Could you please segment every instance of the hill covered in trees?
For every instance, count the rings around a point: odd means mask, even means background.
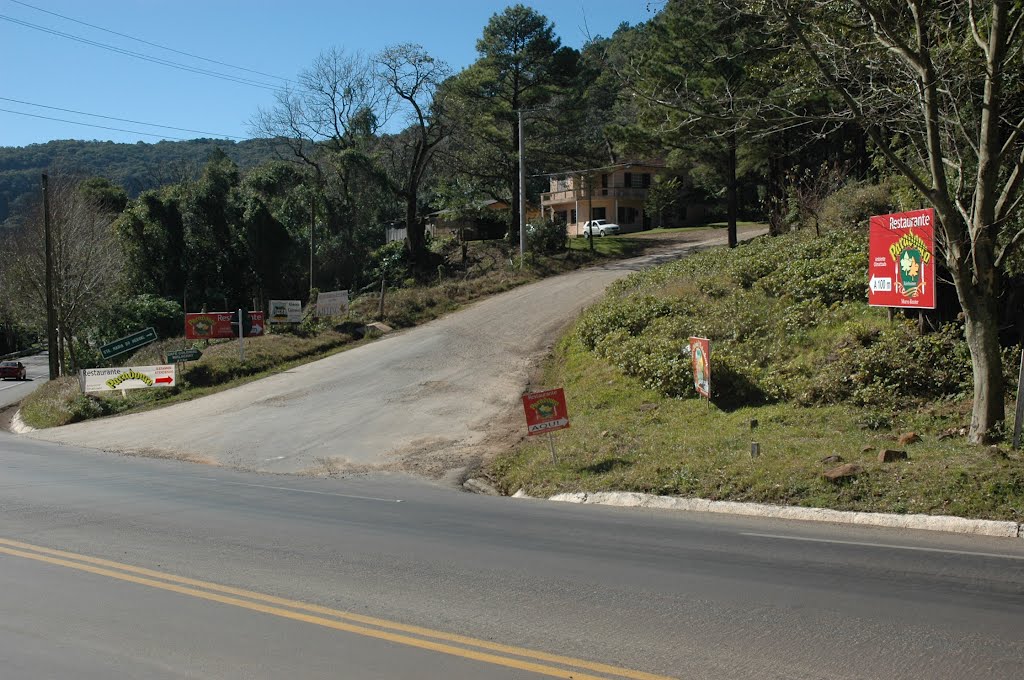
[[[132,198],[146,190],[197,177],[213,152],[220,149],[243,169],[249,169],[275,156],[267,142],[260,140],[235,141],[214,139],[196,139],[185,141],[167,141],[131,144],[102,141],[58,140],[21,147],[0,147],[0,223],[8,218],[19,201],[31,200],[39,193],[41,173],[56,169],[77,175],[105,177],[122,186]]]

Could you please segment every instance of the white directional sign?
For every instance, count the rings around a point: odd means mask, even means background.
[[[340,290],[342,291],[322,292],[319,293],[317,299],[316,313],[317,317],[326,317],[339,316],[348,311],[349,301],[348,290]]]
[[[83,392],[96,392],[163,387],[173,387],[176,383],[175,365],[168,365],[82,369],[79,373],[80,384]]]
[[[301,323],[302,319],[302,308],[300,300],[270,300],[269,313],[269,323]]]
[[[877,277],[873,276],[870,280],[870,289],[874,292],[887,292],[892,291],[893,280],[891,278],[883,277]]]

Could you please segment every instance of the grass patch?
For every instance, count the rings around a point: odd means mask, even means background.
[[[188,343],[202,350],[204,355],[199,361],[187,363],[178,375],[178,385],[172,388],[133,390],[126,390],[124,396],[119,392],[83,395],[77,377],[67,376],[43,384],[21,403],[21,418],[27,425],[39,429],[58,426],[104,416],[147,410],[155,407],[193,399],[287,370],[297,365],[328,356],[353,345],[353,335],[328,330],[308,338],[285,334],[273,334],[262,337],[246,339],[246,360],[240,362],[238,341],[223,341],[205,346],[200,342],[186,341],[180,338],[164,340],[141,349],[127,363],[134,365],[162,364],[166,351],[180,349]]]
[[[963,436],[970,418],[971,366],[960,322],[922,336],[909,319],[888,322],[883,311],[866,306],[866,234],[842,230],[818,238],[802,233],[756,240],[735,249],[714,249],[630,276],[612,285],[605,299],[587,310],[563,342],[544,379],[545,386],[565,386],[574,427],[558,435],[562,456],[553,465],[543,442],[527,442],[511,455],[494,461],[491,473],[501,489],[547,495],[557,492],[615,490],[868,511],[931,513],[1018,520],[1024,511],[1024,467],[1020,454],[967,444]],[[711,338],[712,407],[696,398],[686,338],[695,335]],[[822,477],[831,455],[865,468],[857,479],[837,485]],[[1004,369],[1012,403],[1020,348],[1005,348]],[[911,460],[881,465],[876,459],[879,448],[906,448]],[[916,431],[924,441],[897,447],[898,434]],[[762,457],[750,459],[751,440],[761,443]]]
[[[969,417],[969,404],[961,401],[921,407],[896,416],[885,428],[871,430],[862,410],[845,404],[811,407],[780,403],[725,411],[696,399],[673,399],[644,386],[585,349],[578,340],[570,336],[562,342],[544,374],[544,386],[565,385],[572,427],[555,434],[559,463],[552,463],[545,437],[530,438],[510,454],[494,460],[488,472],[506,494],[523,487],[530,495],[545,496],[563,492],[627,491],[700,498],[877,512],[945,514],[976,518],[1021,521],[1024,510],[1024,464],[1019,453],[967,444],[963,437],[937,438],[945,430],[962,426]],[[865,468],[855,480],[837,485],[824,479],[823,472],[836,464],[820,462],[832,454]],[[910,460],[885,464],[876,462],[879,448],[897,448],[907,450]],[[897,434],[907,431],[920,432],[923,441],[905,446],[896,445]],[[761,457],[750,458],[750,441],[761,443]],[[752,418],[760,424],[751,431]]]

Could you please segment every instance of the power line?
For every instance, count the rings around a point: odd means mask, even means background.
[[[190,141],[184,138],[125,129],[100,125],[46,116],[2,108],[0,108],[0,112],[4,112],[41,119],[66,123],[108,130],[134,134],[178,141]]]
[[[0,15],[0,19],[46,33],[135,58],[181,70],[217,78],[228,81],[274,91],[280,90],[280,88],[248,78],[195,67],[134,51],[95,41],[4,15]]]
[[[185,56],[207,62],[287,82],[291,82],[289,79],[217,60],[208,58],[145,40],[134,36],[109,29],[83,21],[17,0],[8,1],[85,26],[154,47]]]
[[[46,105],[5,97],[0,97],[0,100],[10,102],[42,108],[98,118],[153,127],[185,132],[191,132],[218,138],[223,138],[239,140],[244,139],[238,136],[199,130],[183,128],[128,119],[121,118]]]

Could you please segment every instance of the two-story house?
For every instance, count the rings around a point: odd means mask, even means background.
[[[549,191],[541,194],[541,206],[546,217],[565,223],[570,236],[580,235],[586,221],[590,219],[602,219],[619,224],[624,232],[638,231],[651,227],[651,216],[646,214],[645,207],[648,192],[655,175],[663,170],[663,166],[649,163],[628,163],[601,168],[560,173],[551,177]]]

